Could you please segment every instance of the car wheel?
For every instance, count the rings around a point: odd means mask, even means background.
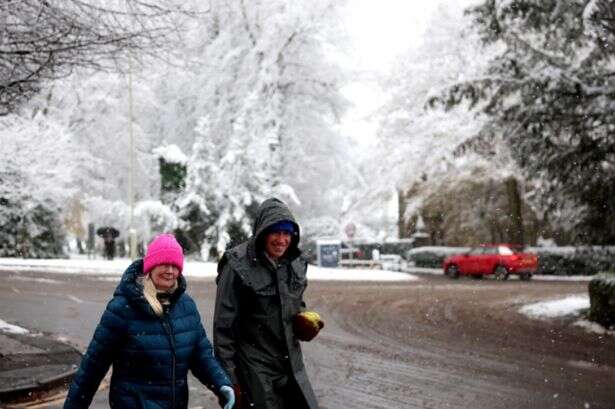
[[[503,266],[497,266],[494,271],[494,275],[496,280],[503,281],[508,279],[509,273],[507,269]]]
[[[458,268],[454,265],[451,265],[447,267],[446,271],[446,275],[451,278],[454,279],[460,278],[459,277],[459,272]]]
[[[473,278],[477,280],[479,280],[483,279],[483,274],[473,274],[472,277]]]
[[[532,274],[530,273],[524,273],[520,275],[520,280],[524,281],[528,281],[531,280],[532,276]]]

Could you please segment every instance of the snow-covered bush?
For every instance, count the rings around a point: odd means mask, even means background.
[[[155,236],[161,233],[165,233],[174,231],[178,224],[177,218],[170,207],[159,201],[148,200],[150,201],[142,201],[138,203],[135,208],[135,214],[137,222],[139,235],[145,242],[149,242]]]
[[[566,247],[531,247],[527,250],[538,255],[538,267],[537,274],[554,275],[594,275],[601,271],[615,270],[615,247],[593,246],[589,246],[575,247],[570,246]]]
[[[589,318],[607,328],[615,326],[615,273],[606,273],[599,275],[591,280],[588,287],[590,299],[590,305]]]
[[[119,239],[128,238],[129,218],[130,210],[127,204],[120,200],[111,201],[101,197],[90,197],[84,200],[88,222],[92,222],[97,227],[109,226],[116,228],[119,232]]]
[[[4,168],[0,170],[0,257],[51,258],[64,256],[63,248],[65,235],[64,226],[60,218],[60,209],[50,200],[32,197],[27,189],[29,185],[26,175],[9,162],[4,162]]]
[[[340,237],[340,222],[336,218],[328,216],[322,216],[308,219],[301,223],[301,239],[306,242],[311,240],[315,240],[321,238],[336,237]]]
[[[417,267],[436,268],[441,268],[445,258],[452,255],[461,254],[469,251],[470,247],[455,247],[433,246],[427,246],[423,247],[419,247],[412,249],[405,254],[405,259]]]

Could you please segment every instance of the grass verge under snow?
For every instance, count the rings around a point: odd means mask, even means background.
[[[27,329],[14,325],[8,323],[0,319],[0,331],[8,333],[17,334],[26,334],[30,332]]]
[[[584,294],[565,297],[561,299],[544,301],[526,305],[520,308],[519,312],[533,319],[550,319],[559,318],[567,316],[575,316],[580,317],[572,324],[583,328],[587,331],[593,333],[615,336],[615,331],[607,329],[596,323],[588,320],[584,317],[584,313],[590,306],[589,296]]]
[[[43,272],[65,274],[74,274],[121,275],[130,263],[130,259],[100,260],[90,260],[82,258],[74,259],[34,259],[0,258],[0,269],[15,272]],[[419,280],[416,276],[409,274],[382,270],[362,269],[323,268],[310,265],[308,269],[308,279],[316,281],[373,281],[380,282],[403,281],[410,281]],[[188,277],[215,278],[217,274],[217,263],[186,261],[184,268],[184,274]]]

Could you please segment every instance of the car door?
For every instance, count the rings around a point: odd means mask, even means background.
[[[476,247],[471,249],[463,259],[461,267],[461,271],[466,274],[474,274],[478,271],[480,255],[482,254],[482,248]]]
[[[478,271],[483,274],[488,274],[493,271],[498,260],[498,249],[495,247],[483,247],[483,253],[480,258],[479,266]]]

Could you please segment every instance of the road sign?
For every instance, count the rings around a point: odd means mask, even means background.
[[[316,242],[317,246],[317,260],[318,266],[325,267],[338,267],[340,259],[341,253],[341,241],[337,240],[319,240]]]
[[[344,231],[348,239],[352,239],[356,233],[356,227],[354,223],[350,222],[349,223],[348,222],[344,228]]]

